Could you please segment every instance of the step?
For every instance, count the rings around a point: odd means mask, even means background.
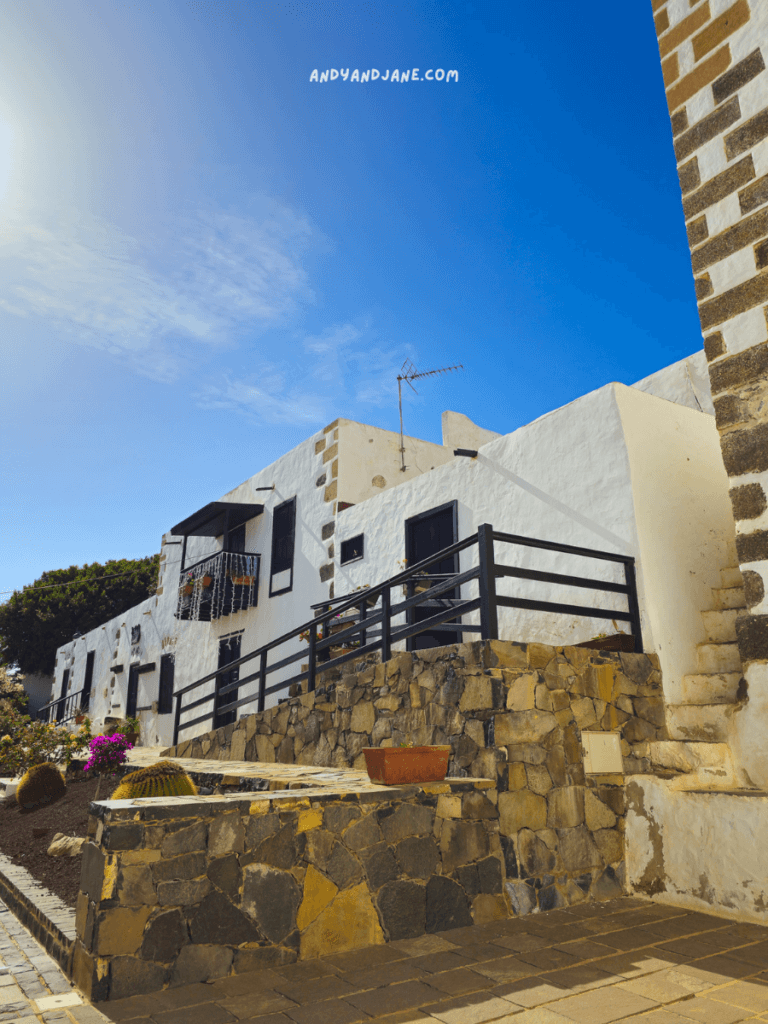
[[[742,676],[740,671],[730,673],[688,674],[682,677],[681,694],[680,704],[736,704],[739,684]]]
[[[720,673],[741,672],[742,668],[737,643],[704,643],[696,645],[698,671],[705,674]]]
[[[725,608],[701,612],[707,640],[716,643],[736,642],[736,619],[742,610],[738,608]]]
[[[675,740],[714,743],[726,742],[727,735],[726,704],[705,704],[703,705],[666,705],[666,719],[669,738]]]
[[[740,785],[732,760],[730,749],[726,743],[683,742],[669,740],[648,743],[648,755],[654,767],[681,772],[678,780],[673,780],[670,784],[670,788],[690,789],[731,790]]]
[[[746,603],[743,586],[735,587],[711,588],[713,597],[713,609],[737,609],[746,607]]]
[[[743,579],[741,571],[737,566],[720,569],[721,586],[724,588],[743,587]]]
[[[648,757],[655,766],[686,772],[692,772],[704,767],[709,768],[730,767],[732,763],[730,750],[727,743],[684,742],[677,740],[648,742]]]

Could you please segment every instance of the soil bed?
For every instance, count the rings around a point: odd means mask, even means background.
[[[87,837],[89,804],[94,800],[98,779],[68,778],[66,793],[56,801],[34,809],[23,809],[16,802],[14,797],[0,803],[0,851],[19,865],[24,867],[31,875],[73,908],[80,887],[81,857],[49,857],[46,852],[56,832],[70,836]],[[99,797],[107,800],[117,781],[104,778]]]

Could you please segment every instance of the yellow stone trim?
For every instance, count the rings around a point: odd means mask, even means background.
[[[116,886],[118,873],[118,860],[115,854],[107,857],[104,867],[104,872],[102,885],[101,900],[106,900],[111,899]]]
[[[322,462],[324,464],[328,462],[337,457],[338,453],[338,443],[334,443],[323,452]]]
[[[310,925],[333,900],[339,892],[338,887],[325,876],[319,872],[310,864],[307,869],[304,881],[304,895],[297,914],[297,927],[301,932]]]
[[[323,433],[326,434],[333,430],[337,427],[339,423],[339,419],[338,418],[324,428]]]
[[[297,832],[304,832],[318,828],[322,825],[322,819],[323,817],[322,810],[312,809],[300,812],[297,827]]]
[[[328,502],[336,500],[337,496],[338,480],[334,480],[325,488],[324,497],[324,501]]]
[[[326,446],[326,439],[322,438],[315,443],[315,453],[317,454],[321,452]]]

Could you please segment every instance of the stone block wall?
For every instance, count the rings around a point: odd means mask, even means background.
[[[743,776],[756,786],[768,788],[768,755],[764,741],[768,701],[768,497],[768,138],[768,19],[764,0],[688,0],[651,0],[692,264],[699,315],[725,469],[729,477],[738,556],[745,587],[747,611],[736,620],[736,635],[748,696],[731,719],[729,742]]]
[[[115,801],[94,805],[99,817],[91,819],[93,836],[84,849],[73,972],[76,983],[94,1001],[119,998],[346,950],[507,917],[508,904],[504,889],[509,853],[499,834],[498,794],[490,780],[461,779],[426,785],[391,788],[362,785],[348,792],[322,790],[242,796]]]
[[[666,738],[661,679],[656,655],[609,653],[583,648],[481,641],[398,655],[385,665],[359,663],[349,675],[323,679],[321,688],[172,749],[177,756],[310,764],[364,769],[363,747],[439,743],[451,743],[450,777],[490,778],[496,786],[511,913],[524,913],[618,893],[623,885],[624,776],[584,776],[580,731],[614,731],[620,733],[625,775],[649,771],[647,743]]]

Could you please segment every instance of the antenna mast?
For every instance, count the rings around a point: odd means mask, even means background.
[[[401,381],[406,381],[415,393],[418,393],[411,382],[413,380],[463,369],[463,364],[458,364],[453,366],[421,372],[416,372],[416,366],[407,358],[401,368],[401,374],[397,375],[399,404],[400,430],[401,471],[405,473],[406,469],[404,458],[404,444]]]

